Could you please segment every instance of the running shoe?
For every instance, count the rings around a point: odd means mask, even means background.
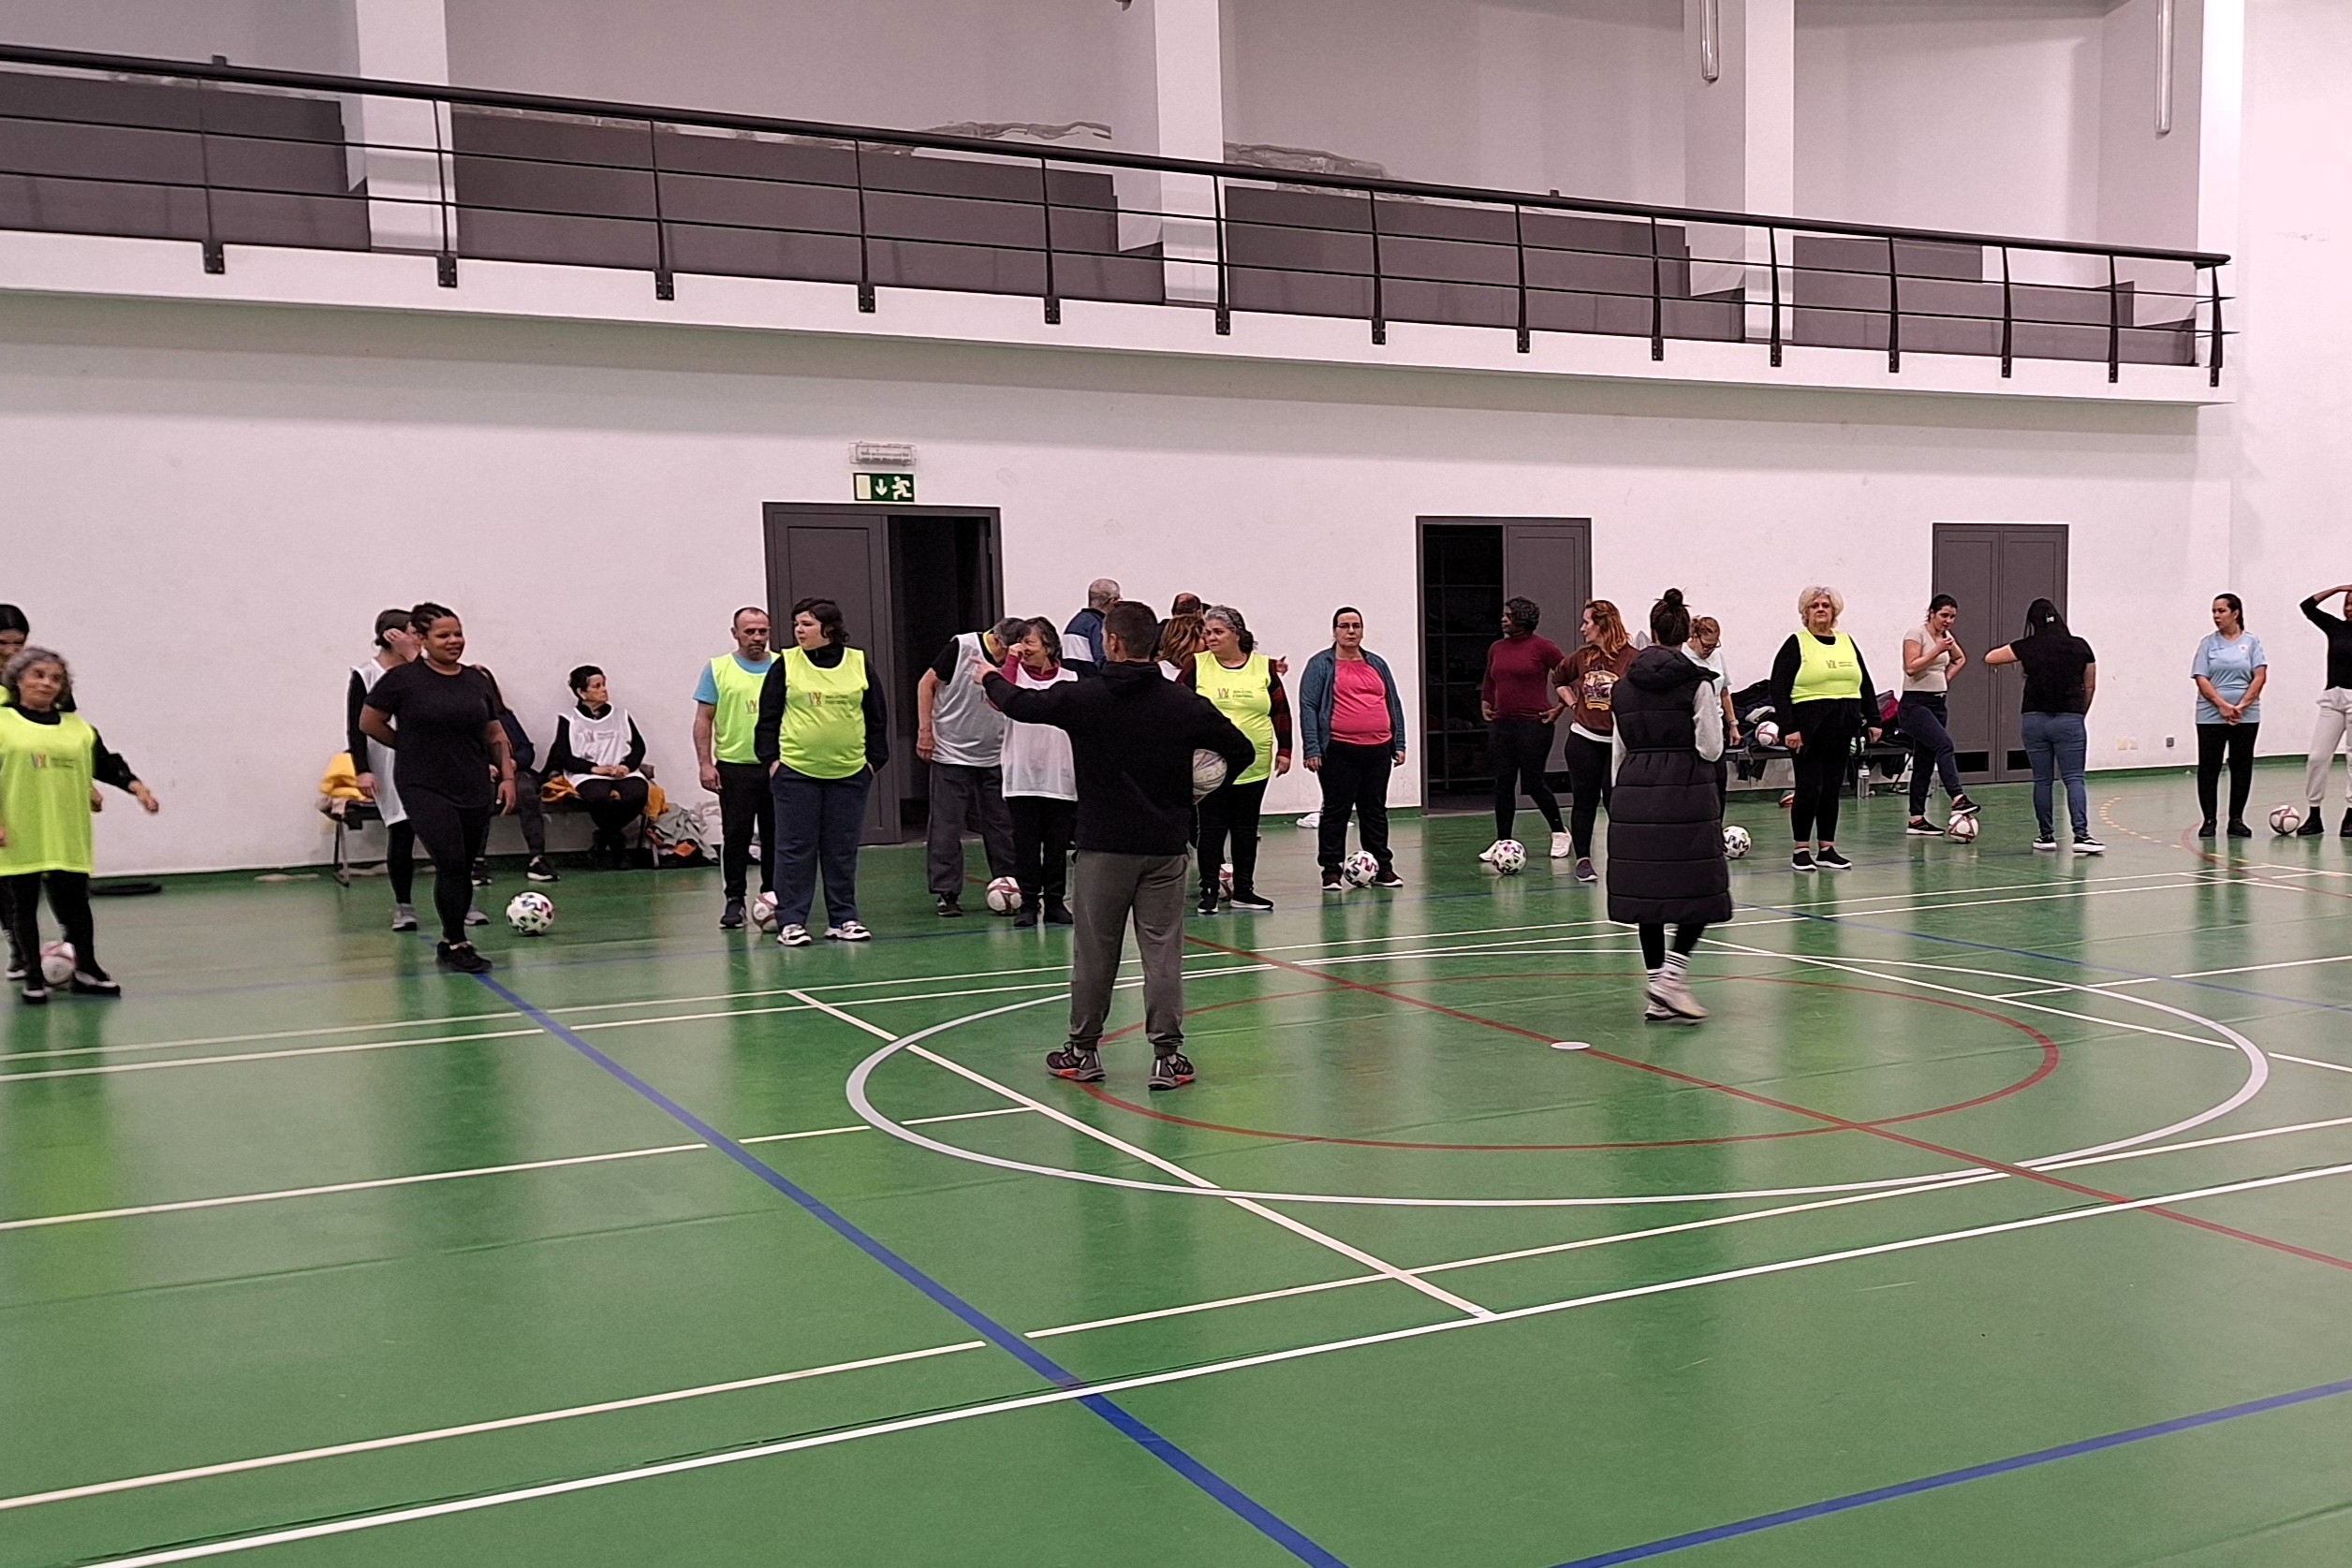
[[[780,927],[775,940],[780,946],[796,947],[809,945],[813,939],[805,927],[798,924],[790,924]]]
[[[1253,891],[1237,891],[1230,895],[1227,901],[1235,908],[1254,912],[1272,912],[1275,907],[1274,901]]]
[[[2253,831],[2243,821],[2232,819],[2227,825],[2227,835],[2231,838],[2253,838]]]
[[[443,942],[436,944],[436,960],[442,964],[467,974],[480,974],[489,972],[492,967],[491,961],[478,951],[470,942],[453,944]]]
[[[718,927],[723,930],[736,930],[743,927],[746,919],[744,901],[739,898],[730,898],[726,901]]]
[[[27,976],[21,994],[22,1000],[26,1004],[38,1005],[47,1004],[49,997],[49,991],[45,979],[36,974]]]
[[[528,881],[536,883],[554,883],[560,880],[559,874],[544,856],[532,858],[527,867],[525,874]]]
[[[1045,912],[1045,924],[1051,926],[1071,926],[1075,923],[1073,915],[1065,902],[1058,900],[1049,900]]]
[[[1014,914],[1012,924],[1015,929],[1036,929],[1039,923],[1040,912],[1035,904],[1024,901],[1023,905]]]
[[[86,970],[77,967],[71,975],[70,988],[74,993],[109,997],[120,997],[122,993],[121,986],[102,970]]]
[[[2201,822],[2197,831],[2197,837],[2206,839],[2216,837],[2216,825],[2213,819],[2209,817]]]
[[[488,925],[490,916],[477,906],[469,907],[463,923],[470,928]]]
[[[1553,858],[1568,857],[1574,851],[1572,837],[1565,831],[1555,831],[1551,835],[1550,847],[1550,856]]]
[[[1590,857],[1580,857],[1576,862],[1573,873],[1575,878],[1579,883],[1591,884],[1598,881],[1598,874]]]
[[[1501,841],[1499,840],[1478,854],[1477,858],[1481,863],[1492,864]]]
[[[1852,867],[1853,862],[1842,855],[1833,845],[1822,845],[1814,857],[1816,868],[1825,871],[1842,871]]]
[[[2297,836],[2322,836],[2325,832],[2324,818],[2319,809],[2314,808],[2297,831]]]
[[[1642,1018],[1645,1022],[1668,1021],[1681,1021],[1680,1016],[1671,1009],[1655,1001],[1646,1001]]]
[[[1345,891],[1345,883],[1337,871],[1325,871],[1321,880],[1321,891],[1328,893],[1340,893]]]
[[[1297,819],[1296,827],[1301,829],[1313,829],[1319,827],[1321,814],[1319,810],[1303,813]]]
[[[1382,871],[1375,878],[1373,886],[1384,888],[1399,888],[1405,886],[1405,881],[1391,868]]]
[[[1654,1006],[1665,1007],[1674,1018],[1695,1021],[1708,1018],[1708,1010],[1695,999],[1683,978],[1668,974],[1662,974],[1647,983],[1646,999]]]
[[[862,943],[872,940],[872,932],[856,919],[846,919],[836,924],[829,925],[826,931],[828,939],[850,943]]]
[[[2045,834],[2037,837],[2034,842],[2033,848],[2038,852],[2054,852],[2059,847],[2053,835]]]
[[[1946,830],[1923,816],[1916,816],[1909,819],[1905,831],[1907,836],[1941,837]]]
[[[1197,913],[1201,916],[1215,916],[1219,909],[1218,894],[1213,890],[1203,890],[1198,904]]]
[[[1957,815],[1975,815],[1980,812],[1980,807],[1964,794],[1953,797],[1950,807],[1951,813]]]
[[[937,898],[935,912],[938,916],[945,918],[961,917],[963,914],[959,898],[954,895],[942,895]]]
[[[2085,855],[2103,855],[2106,851],[2106,845],[2096,839],[2086,836],[2078,836],[2073,839],[2071,846],[2074,853]]]
[[[2344,816],[2339,831],[2339,837],[2352,839],[2352,810],[2347,810]]]
[[[1147,1086],[1154,1091],[1172,1090],[1193,1081],[1196,1075],[1194,1066],[1185,1056],[1176,1051],[1156,1056]]]
[[[1809,872],[1816,869],[1814,857],[1810,850],[1801,846],[1793,852],[1790,860],[1791,868],[1798,871]]]
[[[1100,1082],[1106,1077],[1096,1050],[1091,1048],[1060,1049],[1048,1053],[1045,1060],[1049,1072],[1057,1077],[1075,1082],[1089,1083]]]
[[[486,858],[475,862],[472,868],[472,881],[474,886],[479,887],[490,886],[492,882],[492,875]]]
[[[413,932],[419,930],[419,921],[413,906],[408,904],[397,904],[390,928],[394,932]]]
[[[6,978],[7,982],[12,983],[22,980],[25,976],[26,971],[22,959],[11,956],[7,968]]]

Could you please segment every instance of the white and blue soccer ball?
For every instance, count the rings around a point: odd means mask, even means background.
[[[1379,874],[1379,865],[1376,857],[1368,851],[1360,850],[1345,858],[1340,868],[1342,878],[1349,887],[1361,887],[1371,885]]]
[[[1747,857],[1752,847],[1752,837],[1748,829],[1737,824],[1725,826],[1723,832],[1723,842],[1726,857],[1731,860]]]
[[[555,909],[551,900],[544,894],[533,889],[517,894],[507,904],[506,913],[508,923],[516,933],[525,936],[538,936],[551,928],[555,918]]]

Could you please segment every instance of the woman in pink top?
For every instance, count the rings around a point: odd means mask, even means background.
[[[1341,868],[1350,811],[1359,817],[1361,846],[1377,861],[1376,886],[1394,888],[1404,885],[1394,870],[1389,842],[1386,795],[1390,772],[1404,762],[1406,753],[1403,707],[1393,676],[1382,657],[1363,647],[1362,613],[1351,605],[1334,612],[1332,646],[1310,659],[1300,686],[1306,768],[1319,776],[1323,799],[1317,833],[1324,892],[1345,891]]]
[[[1551,855],[1557,858],[1572,851],[1555,796],[1545,778],[1554,741],[1553,725],[1561,712],[1551,677],[1566,656],[1554,643],[1535,635],[1540,617],[1539,606],[1524,597],[1507,599],[1502,620],[1503,637],[1491,646],[1481,693],[1481,715],[1489,725],[1497,843],[1511,837],[1518,794],[1522,786],[1545,819],[1551,833]],[[1478,858],[1492,860],[1492,845]]]

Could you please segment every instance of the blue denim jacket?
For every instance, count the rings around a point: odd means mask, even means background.
[[[1335,652],[1328,648],[1313,656],[1307,665],[1300,686],[1300,709],[1305,758],[1319,759],[1329,740],[1335,696]],[[1396,755],[1406,751],[1406,732],[1403,709],[1395,680],[1387,663],[1377,654],[1367,649],[1362,651],[1364,660],[1380,675],[1384,683],[1391,728],[1391,749]]]

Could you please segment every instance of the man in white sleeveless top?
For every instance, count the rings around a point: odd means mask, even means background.
[[[917,754],[930,764],[927,857],[929,882],[941,917],[960,916],[964,873],[963,834],[968,828],[981,837],[991,878],[1014,876],[1016,864],[1010,813],[1003,796],[1001,756],[1006,720],[964,674],[976,659],[992,668],[1002,666],[1011,643],[1026,633],[1026,622],[1007,618],[984,632],[961,634],[946,646],[919,681]]]

